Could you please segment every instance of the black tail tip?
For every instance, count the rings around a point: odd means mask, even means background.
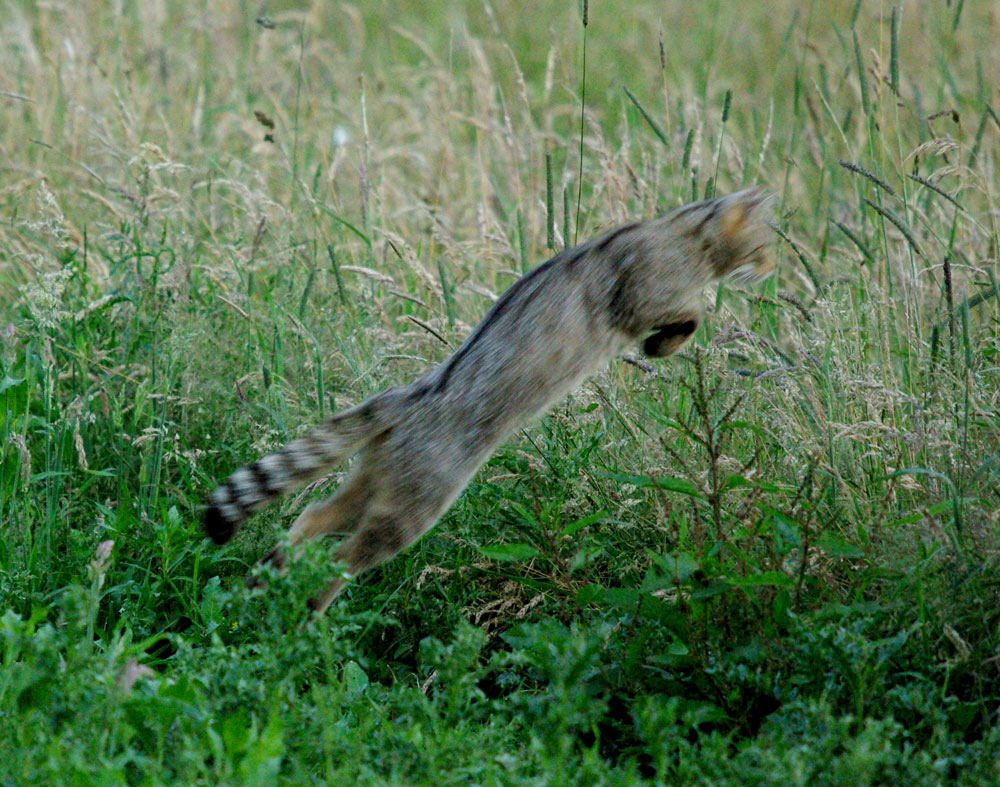
[[[236,531],[236,526],[225,517],[219,507],[213,504],[206,511],[203,522],[205,532],[212,540],[215,544],[220,545],[224,544],[230,540]]]

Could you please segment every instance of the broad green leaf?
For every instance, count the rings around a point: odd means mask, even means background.
[[[272,711],[269,721],[255,742],[250,745],[246,754],[239,767],[240,783],[244,785],[275,785],[283,751],[283,726],[278,713]]]
[[[686,552],[679,552],[663,555],[647,550],[647,555],[662,571],[665,575],[681,582],[685,582],[697,571],[701,568],[701,564],[694,555]]]
[[[17,378],[11,377],[8,373],[0,382],[0,393],[4,393],[7,390],[23,383],[25,378]]]
[[[577,602],[582,606],[589,604],[597,604],[605,607],[627,611],[635,611],[638,605],[640,594],[639,590],[620,588],[608,588],[597,585],[589,585],[580,589],[577,594]]]
[[[704,499],[704,495],[692,484],[687,480],[666,476],[654,478],[644,475],[609,474],[609,478],[620,483],[629,483],[639,487],[647,487],[656,486],[662,489],[688,495],[700,499]]]
[[[479,552],[490,559],[503,562],[515,562],[528,560],[539,556],[540,552],[536,548],[524,543],[513,543],[493,546],[479,547]]]
[[[570,572],[572,573],[584,567],[595,560],[598,557],[604,553],[603,547],[592,547],[580,549],[573,558],[570,565]]]
[[[369,684],[369,678],[361,666],[351,659],[345,663],[342,670],[342,679],[345,690],[349,698],[353,699],[365,691]]]
[[[605,517],[606,512],[602,510],[589,515],[578,520],[566,526],[560,533],[561,536],[569,536],[590,525],[598,522]]]
[[[248,721],[245,711],[237,711],[224,719],[221,724],[221,737],[225,746],[225,750],[231,754],[238,754],[243,752],[252,741],[254,732],[251,725]]]
[[[834,534],[825,534],[819,538],[818,544],[822,550],[833,557],[852,558],[859,558],[864,556],[864,550],[858,545],[849,543],[838,536]]]

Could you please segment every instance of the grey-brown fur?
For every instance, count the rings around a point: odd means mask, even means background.
[[[498,445],[518,427],[550,407],[627,348],[640,344],[647,356],[664,357],[677,351],[693,335],[702,315],[702,289],[713,280],[733,273],[762,278],[773,270],[764,194],[755,188],[724,197],[687,205],[661,218],[621,227],[558,255],[521,278],[502,295],[451,358],[406,386],[387,390],[332,418],[304,437],[238,471],[213,492],[205,521],[207,533],[219,544],[229,540],[249,513],[329,470],[331,465],[358,451],[347,478],[333,496],[307,507],[292,526],[289,543],[332,533],[346,536],[333,557],[348,568],[312,606],[323,611],[347,581],[396,554],[432,527]],[[264,559],[281,565],[284,555],[277,549]]]

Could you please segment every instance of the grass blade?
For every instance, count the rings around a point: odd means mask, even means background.
[[[626,86],[624,90],[626,94],[633,103],[658,138],[666,148],[670,149],[670,144],[666,134],[649,112],[645,108],[631,90]]]

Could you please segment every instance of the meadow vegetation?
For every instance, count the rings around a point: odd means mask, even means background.
[[[0,784],[1000,784],[998,556],[1000,425],[998,17],[994,4],[971,2],[590,3],[557,2],[321,3],[43,2],[11,0],[0,19]],[[304,502],[332,490],[337,474],[256,517],[226,549],[210,547],[198,525],[205,494],[237,465],[284,443],[327,414],[414,377],[447,357],[502,290],[550,254],[613,225],[756,182],[775,192],[777,275],[758,288],[722,284],[692,346],[669,362],[621,360],[499,451],[433,533],[347,590],[321,619],[299,631],[305,601],[328,577],[328,544],[314,545],[264,594],[243,579]]]

